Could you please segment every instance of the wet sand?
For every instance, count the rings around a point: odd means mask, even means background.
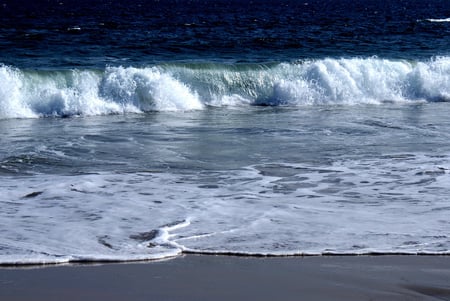
[[[25,268],[0,268],[0,300],[56,300],[60,301],[83,300],[181,300],[185,301],[212,300],[225,300],[229,301],[246,300],[347,300],[450,300],[450,256],[341,256],[262,258],[221,256],[187,255],[166,261],[139,263],[88,265],[72,265]]]

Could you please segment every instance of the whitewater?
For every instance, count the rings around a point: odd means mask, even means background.
[[[4,65],[0,66],[0,118],[30,118],[54,116],[62,117],[136,113],[155,111],[177,111],[200,110],[210,107],[238,107],[251,105],[264,106],[294,106],[380,104],[388,102],[445,102],[450,100],[450,57],[441,57],[420,61],[393,60],[373,58],[353,58],[304,60],[287,63],[247,64],[205,63],[169,63],[146,67],[108,67],[103,70],[79,69],[57,70],[27,70]]]
[[[41,264],[79,262],[153,260],[176,256],[186,253],[258,256],[288,256],[350,254],[425,254],[448,255],[450,247],[448,232],[450,160],[448,109],[445,102],[388,103],[378,104],[285,107],[257,106],[207,107],[197,110],[108,115],[73,118],[33,118],[1,120],[0,201],[0,221],[1,227],[0,264]]]

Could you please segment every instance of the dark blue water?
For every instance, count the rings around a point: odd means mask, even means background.
[[[276,62],[303,59],[331,57],[377,56],[385,58],[420,59],[449,54],[450,38],[450,23],[430,22],[426,19],[444,19],[450,17],[450,3],[444,0],[421,1],[417,0],[372,0],[298,1],[292,0],[270,1],[203,0],[127,1],[64,1],[48,0],[25,4],[19,1],[3,1],[0,11],[0,62],[22,68],[50,69],[84,67],[102,68],[106,65],[126,65],[141,66],[164,62],[198,60],[202,61],[239,62]]]

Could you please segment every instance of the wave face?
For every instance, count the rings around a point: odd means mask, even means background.
[[[427,61],[398,61],[375,58],[329,59],[311,60],[292,63],[235,65],[198,63],[161,65],[145,68],[123,67],[111,67],[99,70],[27,71],[4,65],[0,67],[0,118],[27,118],[51,116],[97,115],[112,114],[137,113],[152,111],[176,111],[199,110],[209,106],[242,106],[249,105],[284,106],[339,105],[380,104],[385,102],[450,101],[450,57],[440,57]]]

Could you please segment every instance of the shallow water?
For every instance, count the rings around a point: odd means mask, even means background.
[[[335,106],[295,108],[250,107],[243,109],[209,109],[202,111],[58,119],[3,120],[0,124],[3,133],[2,142],[2,208],[0,218],[3,225],[2,262],[49,262],[89,260],[128,260],[157,258],[176,255],[183,251],[252,254],[405,253],[448,254],[448,186],[450,163],[448,139],[449,128],[447,105],[443,103],[413,105],[393,105]]]

